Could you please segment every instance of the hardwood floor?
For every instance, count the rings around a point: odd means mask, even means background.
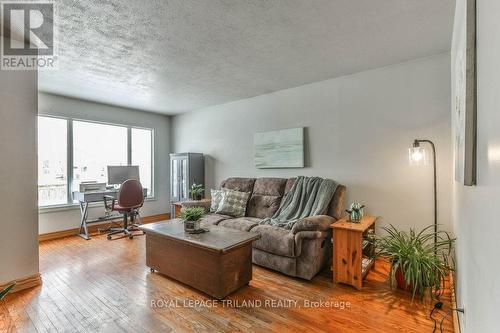
[[[8,295],[4,302],[0,302],[0,331],[39,332],[100,332],[184,332],[193,331],[216,332],[231,331],[260,332],[264,331],[289,332],[433,332],[433,322],[428,316],[432,303],[416,300],[411,304],[410,295],[404,292],[390,290],[387,282],[388,264],[378,261],[361,291],[340,284],[333,287],[330,271],[326,270],[311,281],[306,281],[289,277],[257,266],[253,267],[254,277],[250,284],[228,297],[226,303],[213,304],[208,296],[157,273],[151,273],[145,265],[144,236],[136,237],[132,240],[125,238],[113,241],[106,240],[105,236],[97,236],[88,241],[75,237],[48,241],[40,243],[40,262],[43,285],[35,288]],[[442,299],[445,303],[444,308],[433,315],[439,321],[450,309],[450,296],[446,292]],[[445,332],[453,332],[450,315],[444,325]],[[307,302],[322,302],[319,306],[307,307]],[[346,305],[350,301],[350,307],[340,308],[340,304]],[[257,307],[249,306],[252,300]]]

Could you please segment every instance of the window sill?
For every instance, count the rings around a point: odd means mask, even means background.
[[[50,206],[40,207],[38,208],[39,214],[53,213],[55,212],[64,211],[79,210],[80,208],[78,203],[73,203],[75,204],[67,204]],[[93,203],[89,203],[89,208],[102,207],[103,207],[103,203],[101,202],[95,202]],[[153,196],[154,197],[149,197],[145,198],[144,202],[150,202],[157,201],[157,198]]]

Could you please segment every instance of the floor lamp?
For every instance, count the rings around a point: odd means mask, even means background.
[[[427,165],[428,162],[425,149],[420,145],[423,143],[428,143],[432,148],[433,165],[434,197],[434,243],[437,244],[437,178],[436,153],[436,149],[434,144],[432,141],[424,139],[415,139],[413,145],[409,150],[409,161],[410,165],[414,166],[418,166]]]

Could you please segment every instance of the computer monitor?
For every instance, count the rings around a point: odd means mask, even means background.
[[[139,166],[107,166],[108,180],[108,185],[120,185],[129,179],[134,179],[140,181],[139,172]]]

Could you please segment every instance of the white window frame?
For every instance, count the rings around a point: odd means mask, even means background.
[[[63,204],[39,206],[38,207],[41,212],[46,211],[73,209],[78,209],[78,204],[73,202],[73,191],[72,187],[73,181],[74,162],[73,155],[73,123],[74,121],[122,127],[127,129],[127,162],[130,166],[132,159],[132,129],[150,130],[151,132],[151,194],[146,199],[146,201],[152,201],[156,200],[155,181],[155,129],[146,127],[136,126],[91,120],[67,117],[56,116],[44,114],[39,114],[38,117],[52,118],[66,120],[67,124],[67,203]]]

